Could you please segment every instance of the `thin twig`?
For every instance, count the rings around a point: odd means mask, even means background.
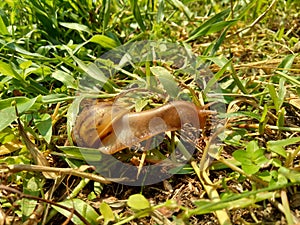
[[[236,35],[240,33],[245,34],[249,32],[253,27],[261,21],[272,8],[275,4],[277,0],[273,0],[272,2],[266,10],[248,26],[239,30],[235,33],[232,35]],[[230,34],[229,38],[231,36]]]
[[[82,178],[86,178],[97,182],[107,184],[112,182],[113,181],[117,182],[121,180],[119,179],[114,179],[108,180],[105,178],[99,175],[83,172],[77,169],[69,168],[58,168],[45,166],[31,165],[19,164],[21,165],[1,165],[0,168],[0,172],[8,173],[6,172],[16,173],[21,171],[42,172],[53,172],[58,174],[59,175],[65,174],[70,175],[77,176]]]
[[[0,184],[0,190],[5,190],[9,192],[14,193],[20,196],[20,198],[25,198],[34,200],[47,203],[61,208],[74,213],[84,224],[89,225],[91,224],[81,215],[81,214],[76,211],[76,209],[67,207],[67,206],[62,205],[58,203],[45,199],[35,196],[25,194],[16,189]]]
[[[199,170],[201,169],[194,160],[193,162],[192,160],[191,164],[200,181],[204,188],[211,201],[215,201],[220,200],[219,194],[218,192],[209,178],[205,170],[201,171]],[[230,218],[225,208],[220,210],[216,210],[215,213],[216,217],[217,217],[220,224],[225,225],[232,225]]]
[[[245,173],[243,170],[231,163],[222,157],[220,156],[216,159],[220,162],[224,164],[234,171],[235,171],[245,176],[249,179],[253,181],[262,185],[263,187],[267,187],[268,185],[268,183],[262,180],[254,175],[250,175]]]

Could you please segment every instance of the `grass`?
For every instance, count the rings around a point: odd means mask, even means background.
[[[295,1],[209,1],[179,1],[175,0],[157,1],[112,1],[64,0],[60,1],[16,0],[0,2],[0,172],[0,224],[54,224],[58,222],[66,224],[134,224],[140,223],[161,224],[271,224],[279,223],[290,224],[300,223],[299,196],[300,89],[299,45],[300,31],[298,26],[300,5]],[[95,97],[103,99],[115,98],[126,89],[132,89],[126,95],[137,112],[158,105],[170,100],[183,99],[191,101],[198,105],[211,104],[210,109],[218,111],[218,115],[211,119],[211,125],[189,144],[185,141],[194,135],[174,132],[163,137],[162,142],[146,156],[139,152],[126,150],[116,155],[119,160],[135,168],[140,158],[146,157],[147,166],[164,158],[178,145],[180,154],[188,158],[183,167],[173,169],[171,176],[156,184],[148,184],[145,180],[135,187],[115,177],[112,183],[106,179],[105,169],[110,167],[125,173],[120,178],[126,177],[126,167],[114,166],[111,160],[93,149],[80,149],[72,144],[71,131],[83,97]],[[121,68],[114,64],[111,55],[118,59],[122,46],[127,46],[127,52],[132,58],[123,58],[128,64]],[[136,41],[152,41],[158,45],[139,50]],[[152,59],[150,49],[156,49],[158,60]],[[191,157],[189,148],[197,146]],[[91,166],[89,162],[96,163],[98,170]],[[64,146],[67,140],[71,145]]]

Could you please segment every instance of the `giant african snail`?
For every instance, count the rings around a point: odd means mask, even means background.
[[[76,142],[79,147],[84,147],[97,148],[102,152],[106,154],[113,154],[125,148],[130,147],[140,142],[148,139],[158,134],[169,131],[180,130],[186,122],[196,128],[203,128],[207,118],[213,111],[203,110],[192,103],[184,101],[174,101],[159,107],[139,112],[130,112],[126,109],[113,104],[112,102],[101,102],[83,110],[78,116],[72,133],[73,140]]]

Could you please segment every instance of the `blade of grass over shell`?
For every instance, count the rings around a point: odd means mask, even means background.
[[[150,69],[153,74],[158,77],[158,78],[160,82],[163,86],[166,91],[171,97],[176,98],[178,95],[180,90],[179,89],[178,84],[174,79],[170,72],[167,70],[165,68],[156,66],[157,67],[151,67]]]

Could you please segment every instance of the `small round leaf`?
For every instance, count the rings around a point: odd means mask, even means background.
[[[127,203],[129,207],[133,208],[131,209],[140,210],[145,209],[150,207],[150,203],[149,202],[143,195],[139,194],[135,194],[130,196]]]

